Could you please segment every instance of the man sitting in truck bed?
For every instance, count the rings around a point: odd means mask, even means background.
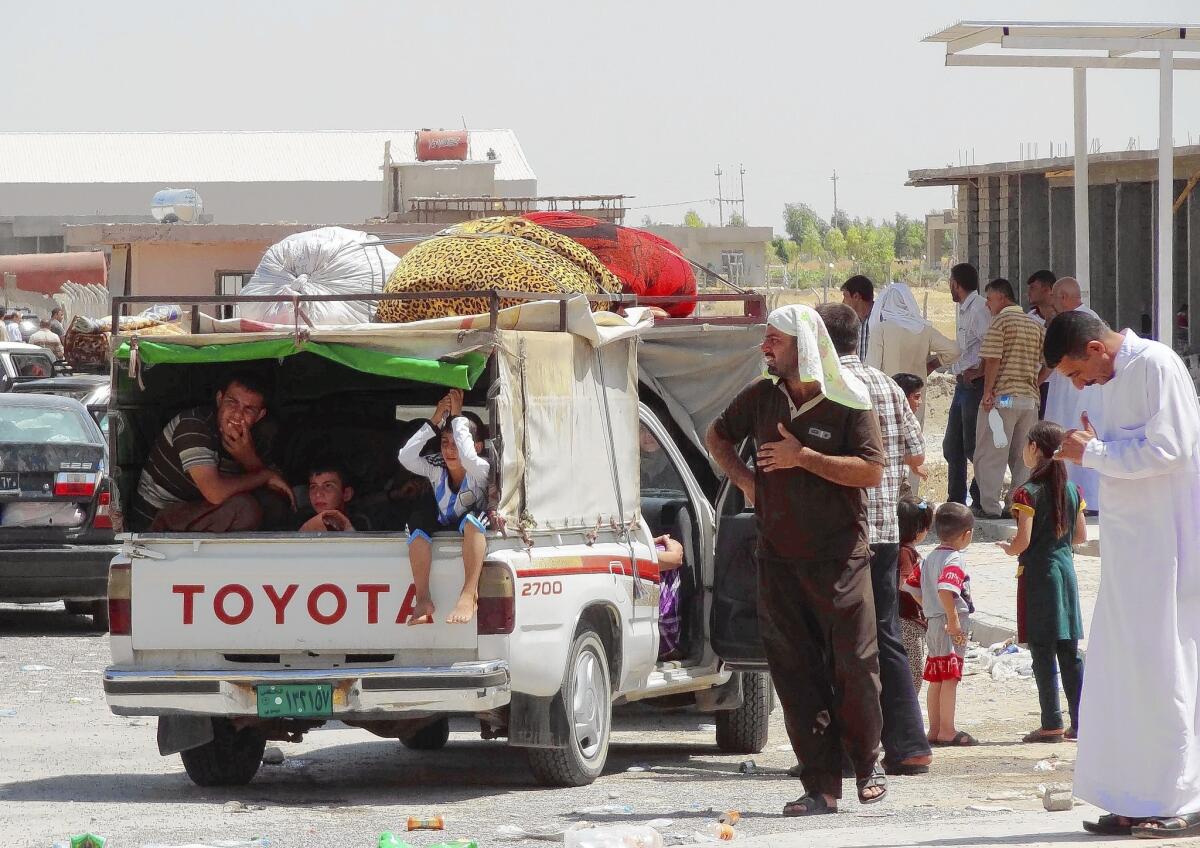
[[[198,407],[182,411],[169,422],[158,437],[143,468],[131,510],[131,528],[136,531],[197,532],[241,532],[259,529],[263,522],[263,503],[283,496],[295,510],[294,494],[282,476],[262,462],[254,443],[252,429],[266,414],[267,387],[259,377],[246,371],[230,375],[215,396],[215,407]]]

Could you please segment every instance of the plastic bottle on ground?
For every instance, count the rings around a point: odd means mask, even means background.
[[[422,830],[445,830],[445,819],[441,815],[423,819],[415,817],[409,817],[407,821],[407,831]]]
[[[699,831],[694,834],[694,838],[699,842],[730,841],[736,839],[736,833],[733,827],[729,824],[714,822],[706,825]]]
[[[661,834],[656,830],[644,825],[615,825],[611,826],[570,830],[565,834],[564,843],[565,848],[665,848]]]

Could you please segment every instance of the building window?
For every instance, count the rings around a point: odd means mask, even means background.
[[[253,272],[233,271],[217,271],[216,276],[216,294],[223,296],[235,296],[241,293],[243,286],[247,284],[253,275]],[[230,304],[223,304],[218,307],[217,312],[219,318],[226,319],[236,317],[238,313],[237,306]]]
[[[744,251],[738,250],[727,250],[721,252],[721,259],[723,274],[732,283],[739,285],[743,283],[746,276]]]

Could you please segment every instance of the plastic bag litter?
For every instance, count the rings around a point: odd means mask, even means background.
[[[497,839],[507,841],[530,840],[541,841],[562,842],[567,832],[573,830],[578,830],[587,826],[583,823],[577,823],[567,827],[552,825],[539,827],[535,826],[524,827],[513,825],[502,825],[497,828],[495,835]]]
[[[993,645],[986,649],[974,648],[968,651],[966,660],[976,671],[989,673],[994,680],[1001,681],[1032,677],[1032,656],[1029,651],[1007,642]]]
[[[644,825],[616,825],[567,831],[564,838],[565,848],[664,848],[663,836],[656,830]]]
[[[1034,770],[1038,772],[1051,772],[1057,770],[1057,762],[1049,760],[1041,760],[1034,765]]]
[[[381,292],[399,261],[376,237],[360,231],[336,227],[327,227],[292,235],[268,248],[249,282],[242,290],[241,295],[290,295],[294,293],[316,295],[368,294]],[[375,302],[357,301],[353,302],[310,302],[301,307],[311,322],[318,325],[340,325],[370,322],[376,310]],[[291,303],[249,303],[240,305],[241,318],[277,324],[293,324],[295,319]]]

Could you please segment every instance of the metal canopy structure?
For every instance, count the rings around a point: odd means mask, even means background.
[[[1200,70],[1200,25],[1138,23],[963,21],[925,38],[924,42],[945,44],[947,67],[1070,68],[1073,72],[1074,98],[1074,212],[1076,271],[1085,304],[1090,302],[1089,262],[1090,258],[1086,73],[1088,68],[1157,70],[1159,74],[1158,233],[1156,328],[1159,339],[1170,345],[1173,325],[1173,168],[1173,71],[1178,70]]]

